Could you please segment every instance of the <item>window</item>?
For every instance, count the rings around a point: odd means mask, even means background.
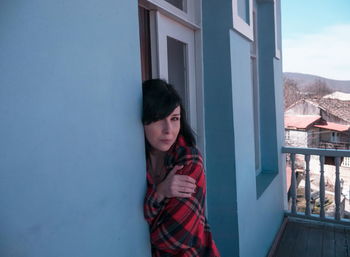
[[[148,9],[153,11],[160,12],[165,15],[191,27],[198,29],[200,29],[201,11],[201,0],[139,0],[139,5],[140,5]]]
[[[281,12],[280,0],[274,0],[274,15],[275,37],[275,57],[278,59],[282,58],[281,57],[281,43],[280,36],[279,36],[281,32],[280,23],[280,15],[279,15]]]
[[[285,140],[290,140],[290,130],[286,130],[285,133]]]
[[[276,125],[279,121],[277,119],[277,115],[281,111],[276,109],[276,101],[279,97],[276,98],[276,94],[282,94],[279,96],[283,97],[281,86],[282,82],[275,74],[275,62],[280,61],[276,58],[276,41],[279,36],[276,32],[275,23],[276,22],[275,15],[278,11],[276,11],[274,1],[258,0],[254,10],[256,22],[255,23],[257,52],[257,70],[258,80],[256,93],[258,101],[258,127],[258,132],[255,133],[259,136],[260,156],[260,171],[256,177],[257,198],[259,198],[277,175],[279,170],[278,161],[280,154],[278,143],[278,138],[279,132]]]
[[[187,4],[185,0],[164,0],[167,2],[173,5],[179,9],[186,12],[187,6]]]
[[[253,24],[253,0],[233,0],[232,6],[233,10],[233,28],[247,38],[251,40],[254,40]]]
[[[344,157],[342,164],[342,166],[349,167],[350,167],[350,157]]]
[[[336,143],[339,141],[338,134],[337,132],[332,132],[331,135],[331,142]]]
[[[196,133],[199,148],[204,151],[204,129],[202,100],[203,96],[201,82],[199,74],[201,69],[201,51],[200,47],[201,33],[198,21],[198,12],[200,1],[176,0],[139,0],[139,15],[142,79],[157,78],[164,79],[176,87],[183,100],[188,114],[189,123]]]
[[[183,100],[186,107],[187,110],[189,106],[188,92],[188,88],[187,65],[188,67],[186,52],[188,51],[186,43],[178,40],[171,37],[167,36],[167,48],[168,76],[168,80],[170,84],[176,85],[178,91],[182,97]]]

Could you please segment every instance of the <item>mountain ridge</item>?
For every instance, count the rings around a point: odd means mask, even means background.
[[[346,93],[350,93],[350,80],[336,80],[323,77],[316,75],[300,73],[292,72],[284,72],[282,77],[294,80],[297,84],[298,89],[301,91],[305,91],[305,89],[318,80],[324,81],[331,90]]]

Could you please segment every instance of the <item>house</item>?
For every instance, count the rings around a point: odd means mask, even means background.
[[[0,143],[0,220],[1,234],[0,251],[2,256],[50,257],[55,256],[94,257],[98,256],[141,257],[150,256],[149,231],[143,216],[142,205],[145,189],[145,165],[143,128],[140,119],[142,78],[159,77],[172,82],[182,94],[189,112],[189,121],[197,133],[198,144],[206,160],[208,219],[222,256],[261,257],[268,253],[284,219],[286,202],[285,187],[285,158],[281,150],[284,141],[280,17],[280,0],[220,1],[176,1],[172,0],[106,1],[87,0],[83,1],[35,1],[4,1],[0,9],[1,52],[0,65]]]
[[[293,104],[294,105],[289,106],[285,112],[286,115],[318,115],[328,122],[331,122],[340,124],[349,125],[350,123],[350,101],[345,101],[335,98],[331,98],[331,96],[327,96],[320,99],[302,99]]]
[[[317,115],[285,115],[284,119],[285,129],[285,142],[288,146],[312,148],[318,147],[319,143],[319,138],[318,134],[319,130],[315,124],[321,123],[321,116]]]
[[[323,119],[318,115],[285,115],[285,142],[287,146],[301,147],[316,148],[339,149],[350,149],[350,125],[345,125],[332,122],[328,122]]]
[[[350,149],[350,101],[339,99],[347,99],[347,94],[340,94],[339,91],[319,99],[301,99],[289,107],[285,112],[285,130],[286,144],[292,146],[317,148],[340,149]],[[311,117],[320,117],[320,119],[313,121]]]
[[[319,147],[321,148],[346,149],[350,149],[350,125],[337,124],[337,123],[330,122],[326,122],[326,124],[322,124],[314,125],[314,127],[319,128]]]

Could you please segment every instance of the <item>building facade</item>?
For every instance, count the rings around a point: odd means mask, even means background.
[[[174,84],[185,100],[190,122],[197,134],[198,145],[205,158],[207,178],[207,213],[214,237],[222,256],[261,257],[267,254],[281,225],[286,200],[284,155],[280,152],[284,141],[280,17],[280,0],[222,0],[219,5],[214,1],[186,0],[94,1],[51,1],[35,0],[30,2],[4,1],[0,10],[1,51],[0,66],[0,138],[0,225],[1,229],[0,252],[2,256],[52,257],[57,256],[100,256],[141,257],[150,256],[148,228],[143,218],[142,205],[146,184],[143,128],[140,120],[142,79],[160,77]]]

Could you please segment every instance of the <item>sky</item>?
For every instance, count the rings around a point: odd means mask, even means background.
[[[350,80],[350,0],[281,0],[282,22],[282,38],[283,72],[297,72],[311,74],[338,80]]]

